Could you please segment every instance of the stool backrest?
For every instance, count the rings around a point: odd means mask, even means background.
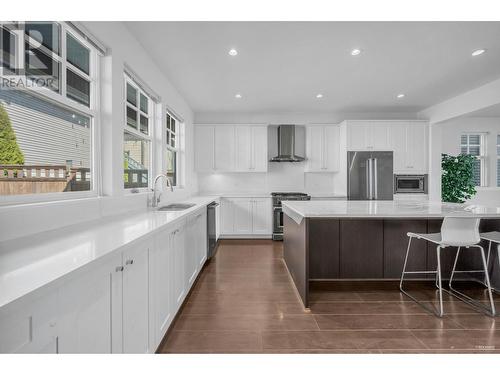
[[[445,217],[441,227],[441,237],[443,243],[462,245],[471,244],[476,244],[480,241],[479,228],[480,218]]]

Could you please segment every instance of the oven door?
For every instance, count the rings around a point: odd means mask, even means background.
[[[409,176],[401,175],[395,175],[395,179],[394,184],[395,193],[420,193],[424,194],[428,192],[427,191],[426,176],[422,175]]]
[[[273,210],[273,233],[283,233],[283,215],[282,208],[280,207],[274,207]]]

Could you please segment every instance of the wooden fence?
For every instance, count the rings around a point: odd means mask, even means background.
[[[18,165],[0,165],[0,195],[14,195],[43,193],[73,191],[85,191],[90,190],[91,185],[89,168],[69,168],[64,165],[38,165],[34,166]]]

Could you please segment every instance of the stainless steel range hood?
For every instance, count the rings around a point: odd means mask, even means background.
[[[295,150],[295,125],[279,125],[277,131],[278,152],[277,156],[270,159],[270,162],[300,162],[305,160],[305,158],[301,156],[296,155]]]

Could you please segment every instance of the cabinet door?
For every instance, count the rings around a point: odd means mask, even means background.
[[[235,152],[236,158],[236,170],[241,171],[250,171],[252,168],[252,162],[251,158],[252,154],[252,132],[250,126],[239,125],[235,126],[235,130],[236,148]]]
[[[184,258],[184,265],[185,269],[184,274],[186,287],[187,291],[191,286],[196,278],[197,272],[197,268],[198,264],[197,257],[198,249],[197,251],[198,242],[196,234],[197,230],[197,226],[196,217],[192,216],[193,217],[188,218],[185,231],[186,235],[185,235]]]
[[[235,217],[234,212],[235,212],[233,200],[225,198],[221,198],[220,211],[221,235],[229,235],[234,234],[235,229],[234,225],[234,221]]]
[[[121,257],[103,266],[98,267],[70,282],[61,289],[60,303],[61,321],[59,328],[59,353],[108,353],[112,352],[111,324],[112,304],[113,306],[112,285],[117,279],[121,280],[123,274],[115,267],[121,267]]]
[[[160,343],[170,325],[174,315],[174,298],[173,294],[174,282],[174,257],[172,245],[173,233],[169,230],[160,232],[155,239],[155,245],[150,251],[150,315],[152,324],[150,326],[150,340],[152,348],[156,348]]]
[[[28,296],[10,306],[5,307],[0,310],[0,353],[57,353],[57,328],[58,320],[57,297],[57,291],[53,290],[36,297]]]
[[[340,131],[339,126],[324,126],[324,139],[323,143],[324,147],[323,156],[323,165],[324,171],[333,172],[339,171],[340,165],[339,158],[340,160]]]
[[[173,272],[174,278],[174,312],[176,312],[181,305],[183,301],[186,294],[185,260],[185,221],[183,224],[178,226],[172,233],[172,242],[174,257],[174,268]]]
[[[428,169],[427,162],[428,148],[427,123],[417,122],[409,122],[407,133],[407,169],[413,173],[427,173]]]
[[[373,149],[374,150],[389,150],[388,133],[388,124],[384,122],[375,121],[367,123],[368,129],[368,136],[367,147],[369,150]]]
[[[195,127],[194,136],[195,134],[195,171],[211,171],[215,168],[214,132],[214,126],[208,126],[200,125]]]
[[[319,172],[323,171],[324,165],[324,126],[309,126],[307,130],[306,154],[307,160],[306,171],[311,172]]]
[[[267,172],[268,168],[268,146],[267,137],[268,135],[266,126],[251,126],[252,138],[252,144],[251,167],[252,172]]]
[[[200,271],[207,258],[207,248],[208,244],[207,233],[207,215],[206,211],[198,214],[196,222],[196,228],[197,248],[197,252],[198,272]]]
[[[123,260],[124,264],[123,277],[123,353],[145,353],[149,352],[149,337],[148,332],[149,316],[148,295],[149,291],[148,282],[148,252],[151,247],[151,242],[146,242],[144,244],[132,247],[123,252]]]
[[[252,234],[252,218],[253,202],[251,198],[234,198],[232,199],[234,206],[234,233],[239,235],[244,234]]]
[[[253,234],[260,234],[265,235],[272,234],[271,218],[273,214],[272,209],[271,198],[253,198],[252,201],[253,208],[252,213],[252,230]]]
[[[215,147],[215,170],[220,171],[233,171],[236,169],[235,156],[235,126],[229,125],[219,125],[215,127],[215,133],[214,131],[215,141],[214,143]]]
[[[358,122],[351,121],[347,122],[348,134],[348,150],[354,150],[352,151],[362,150],[366,150],[368,146],[368,138],[367,140],[368,132],[368,128],[366,122]]]
[[[389,137],[389,148],[394,151],[393,158],[393,163],[394,172],[405,172],[407,168],[407,136],[408,122],[399,121],[397,122],[393,122],[390,124]]]

